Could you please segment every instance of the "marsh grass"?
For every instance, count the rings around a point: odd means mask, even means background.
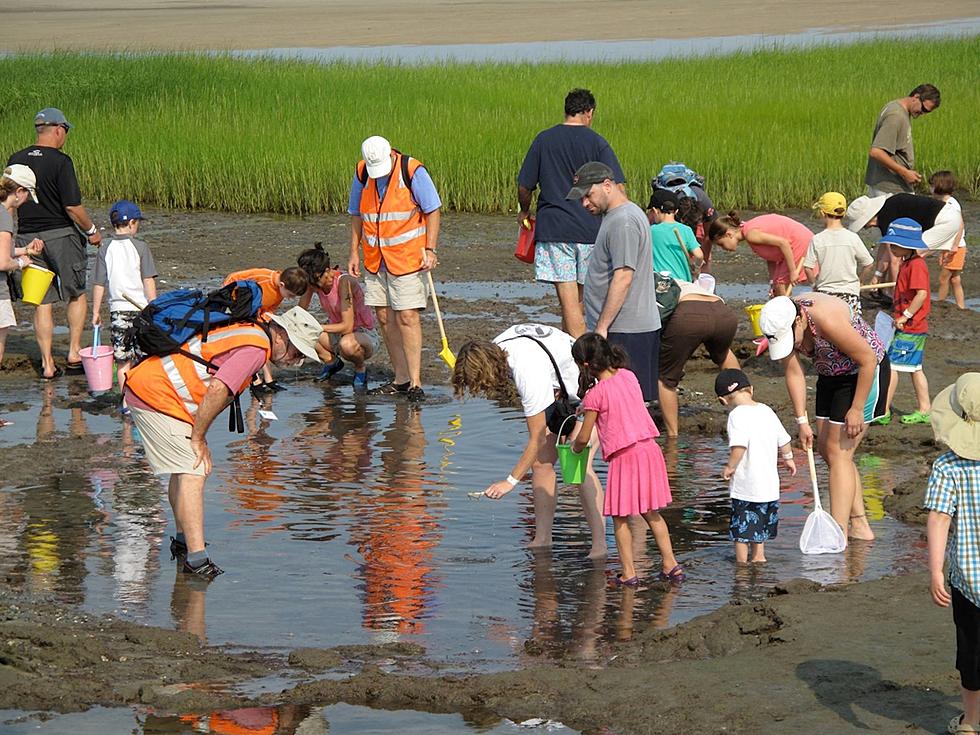
[[[105,201],[124,196],[145,205],[293,214],[344,210],[361,139],[379,133],[427,164],[449,209],[487,213],[515,208],[514,181],[525,151],[536,132],[561,120],[563,96],[572,86],[589,86],[599,101],[594,127],[612,143],[627,173],[631,197],[645,205],[650,178],[667,160],[683,160],[708,177],[708,189],[720,207],[751,206],[759,209],[809,205],[823,191],[837,189],[850,196],[860,193],[872,126],[882,104],[929,80],[943,91],[941,110],[913,122],[918,169],[924,175],[943,167],[954,171],[974,198],[980,185],[980,137],[974,131],[980,96],[977,73],[980,39],[888,41],[796,51],[760,51],[723,57],[612,64],[441,64],[425,66],[357,63],[314,63],[185,55],[109,55],[51,54],[0,58],[0,138],[8,154],[32,142],[31,114],[45,106],[59,106],[76,125],[66,149],[75,160],[85,196]]]

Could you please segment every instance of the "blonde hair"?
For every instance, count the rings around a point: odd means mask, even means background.
[[[507,356],[503,349],[494,343],[484,340],[471,340],[460,346],[451,380],[456,398],[463,398],[468,394],[516,404],[518,397],[512,374],[507,362]]]

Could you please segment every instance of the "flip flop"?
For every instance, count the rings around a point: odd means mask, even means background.
[[[64,372],[61,368],[56,368],[55,372],[50,376],[44,375],[43,370],[39,371],[39,378],[43,380],[48,381],[54,380],[63,376]]]
[[[69,375],[79,375],[84,374],[84,369],[81,361],[74,363],[70,362],[66,363],[64,374]]]
[[[686,580],[686,576],[681,566],[679,564],[666,573],[661,571],[659,575],[660,580],[673,583],[679,583]]]

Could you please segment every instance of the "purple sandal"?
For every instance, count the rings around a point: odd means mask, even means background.
[[[615,581],[615,585],[620,586],[630,587],[634,588],[639,586],[639,580],[637,576],[634,576],[628,579],[624,579],[622,574],[617,574]]]
[[[658,578],[662,581],[673,583],[679,583],[686,580],[686,576],[681,566],[679,564],[666,573],[661,571]]]

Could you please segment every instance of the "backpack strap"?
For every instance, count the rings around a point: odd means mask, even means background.
[[[358,164],[356,171],[357,178],[362,187],[366,185],[368,178],[366,164]]]
[[[545,352],[548,356],[551,363],[555,371],[556,377],[559,383],[559,398],[569,399],[569,395],[565,386],[563,378],[557,363],[553,355],[544,344],[544,343],[537,339],[528,335],[519,335],[514,337],[503,340],[498,345],[504,342],[511,341],[522,338],[528,339],[538,344]]]
[[[411,157],[394,149],[393,150],[400,155],[401,167],[401,171],[402,179],[411,190],[412,176],[409,169],[409,164]],[[358,180],[362,187],[367,185],[368,178],[366,165],[358,164],[356,172]]]

